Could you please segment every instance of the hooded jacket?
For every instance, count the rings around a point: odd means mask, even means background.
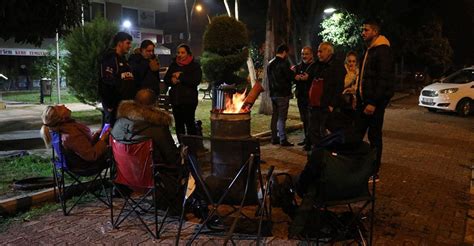
[[[132,100],[127,100],[120,103],[117,114],[117,120],[111,132],[112,136],[118,141],[122,143],[129,144],[137,143],[151,138],[153,141],[154,157],[154,161],[160,164],[164,164],[171,167],[174,167],[179,164],[179,152],[171,135],[169,128],[171,124],[172,118],[167,112],[155,107],[141,105]]]
[[[394,95],[394,85],[393,56],[388,39],[382,35],[379,35],[370,45],[364,54],[364,58],[360,69],[357,93],[358,101],[365,105],[369,104],[376,105],[384,104],[387,101]]]
[[[146,88],[151,89],[158,95],[160,91],[159,88],[160,79],[159,76],[159,67],[154,65],[158,64],[156,57],[150,59],[146,59],[139,53],[135,53],[129,56],[129,64],[132,70],[138,88],[143,89],[141,88]],[[151,62],[154,60],[156,62]]]

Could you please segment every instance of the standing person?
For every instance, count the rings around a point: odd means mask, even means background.
[[[370,145],[377,150],[376,168],[377,178],[381,162],[382,150],[382,132],[385,109],[394,93],[393,64],[393,56],[388,39],[384,36],[380,34],[380,25],[378,21],[374,20],[366,20],[363,25],[362,37],[367,46],[361,65],[360,73],[357,90],[357,112],[360,118],[356,124],[357,131],[363,138],[367,131]]]
[[[129,63],[133,73],[136,82],[139,89],[143,89],[145,88],[150,89],[154,91],[157,96],[160,92],[159,85],[160,82],[159,73],[160,64],[157,57],[154,53],[155,46],[153,42],[149,40],[143,40],[139,48],[136,53],[130,55],[129,59]]]
[[[319,62],[316,68],[314,78],[309,93],[309,113],[309,126],[312,145],[318,145],[322,137],[326,135],[326,129],[328,128],[327,121],[329,116],[340,104],[340,96],[343,90],[345,73],[343,63],[337,60],[334,54],[334,48],[332,44],[328,42],[322,42],[318,47],[317,55]]]
[[[176,127],[176,132],[179,142],[181,142],[180,137],[181,134],[196,135],[197,133],[195,122],[195,112],[198,102],[198,91],[197,87],[200,83],[202,79],[202,71],[199,64],[195,62],[189,46],[185,44],[182,44],[178,46],[175,60],[171,64],[165,76],[164,80],[167,86],[171,87],[169,93],[171,105]]]
[[[344,81],[343,99],[343,103],[342,107],[344,112],[354,115],[352,113],[356,106],[356,100],[357,82],[359,74],[359,69],[358,65],[357,54],[353,51],[346,53],[345,64],[346,73]]]
[[[304,138],[302,142],[297,144],[301,146],[304,145],[304,150],[310,150],[311,143],[308,134],[309,119],[308,116],[308,105],[309,97],[308,95],[311,84],[315,75],[314,72],[315,69],[313,51],[311,47],[307,46],[302,48],[301,55],[302,61],[292,69],[295,73],[294,80],[296,87],[296,93],[297,103],[300,115],[301,121],[303,122],[304,132]]]
[[[288,58],[289,48],[286,44],[281,44],[276,51],[276,56],[269,63],[267,69],[267,75],[269,83],[272,106],[273,111],[271,121],[272,144],[279,144],[282,146],[293,146],[293,143],[288,142],[286,134],[286,122],[291,94],[291,85],[294,75],[293,71],[290,69],[290,65],[287,59]]]
[[[133,99],[136,92],[136,85],[132,71],[125,57],[125,56],[129,51],[131,47],[132,37],[130,34],[123,32],[118,32],[113,38],[113,48],[105,54],[100,63],[100,72],[101,70],[99,85],[99,96],[101,99],[104,112],[104,123],[109,123],[112,127],[116,120],[116,115],[118,106],[121,100]]]

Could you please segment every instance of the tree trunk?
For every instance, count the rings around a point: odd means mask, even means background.
[[[266,72],[269,60],[274,57],[275,46],[284,43],[288,44],[291,24],[290,20],[291,18],[291,0],[287,0],[283,2],[276,0],[268,0],[268,6],[266,26],[266,37],[264,59],[264,67],[263,86],[265,90],[262,94],[260,107],[259,109],[259,113],[268,115],[272,113],[272,106],[269,89],[269,84]]]

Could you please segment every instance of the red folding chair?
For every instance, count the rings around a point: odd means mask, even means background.
[[[111,135],[110,144],[113,153],[112,182],[114,189],[124,201],[121,209],[117,217],[114,217],[114,206],[111,206],[111,222],[114,228],[118,228],[122,222],[133,214],[153,237],[159,238],[170,209],[173,205],[170,201],[166,199],[166,191],[163,184],[162,179],[158,170],[160,165],[153,161],[153,143],[151,139],[142,142],[130,144],[122,143],[116,140]],[[159,202],[165,202],[166,211],[159,226],[158,224],[158,214]],[[143,195],[137,197],[124,194],[123,189],[119,185],[123,185]],[[154,220],[153,225],[149,225],[143,216],[152,210]],[[148,196],[152,196],[152,203],[146,204]],[[155,226],[152,231],[151,226]]]

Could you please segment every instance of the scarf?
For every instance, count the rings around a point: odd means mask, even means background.
[[[190,64],[192,62],[193,58],[192,54],[191,56],[190,54],[187,58],[182,61],[180,61],[177,59],[176,58],[176,63],[180,66],[184,66]]]

